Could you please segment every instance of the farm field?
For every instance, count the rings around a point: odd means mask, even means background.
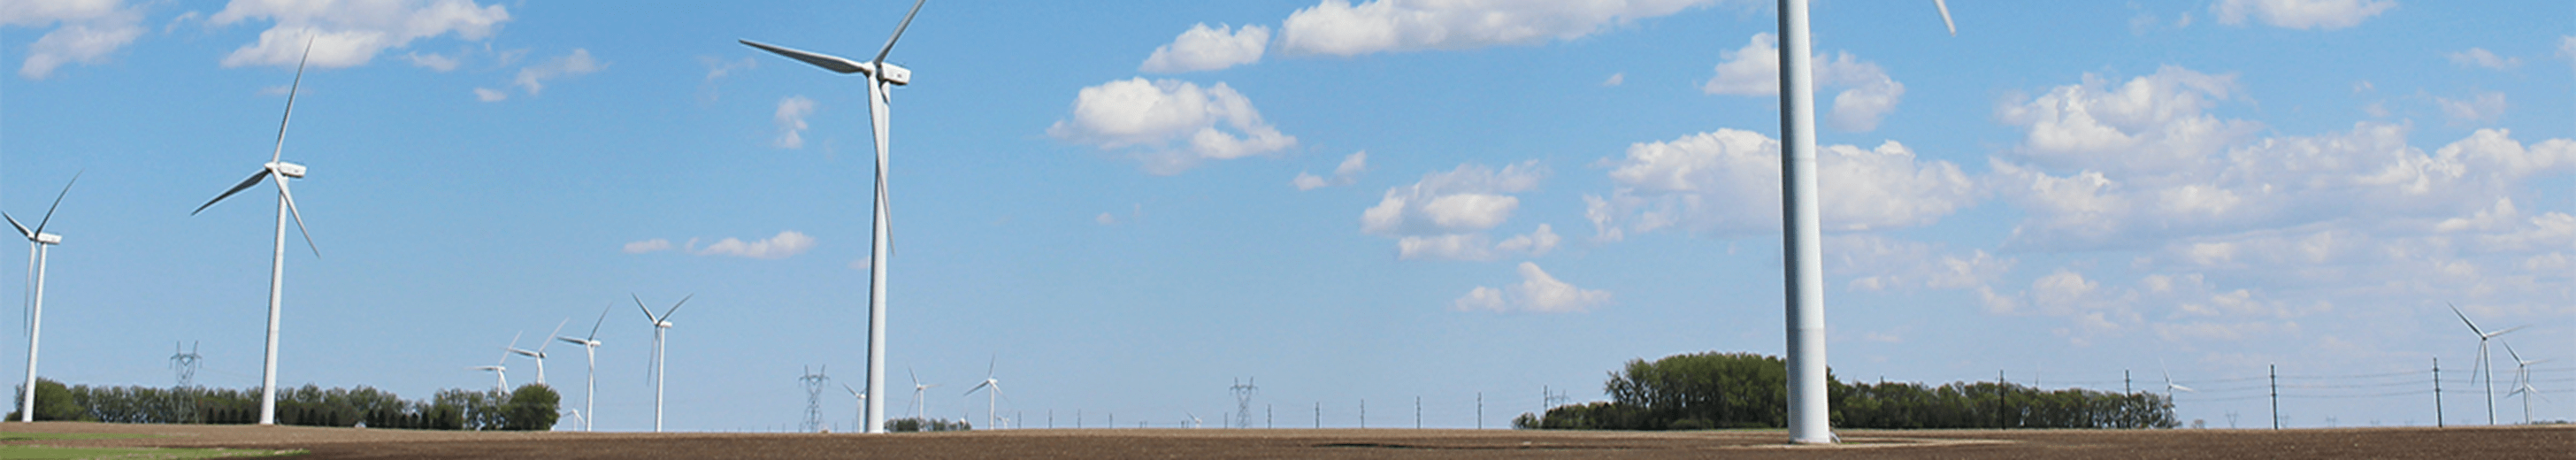
[[[2240,458],[2255,459],[2399,458],[2562,459],[2576,451],[2576,426],[2258,430],[2004,430],[1842,431],[1845,445],[1785,447],[1785,433],[1774,431],[1626,432],[1568,431],[1352,429],[1161,429],[1017,430],[883,435],[754,433],[696,433],[460,432],[228,425],[131,425],[45,422],[0,424],[5,432],[134,434],[154,437],[0,441],[9,446],[218,448],[310,452],[294,458],[327,459],[414,458],[1365,458],[1437,459],[1464,458],[1946,458],[1969,459],[2038,458]]]

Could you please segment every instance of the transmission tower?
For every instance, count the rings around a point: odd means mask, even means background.
[[[170,358],[171,366],[176,374],[177,386],[181,388],[187,388],[193,386],[193,377],[198,368],[201,357],[197,352],[193,343],[183,351],[179,351],[178,344],[174,342],[174,355]]]
[[[1236,419],[1235,424],[1237,428],[1249,428],[1249,404],[1252,398],[1257,391],[1257,386],[1252,383],[1255,378],[1246,378],[1238,381],[1229,388],[1238,401],[1238,410],[1234,414]]]
[[[803,423],[803,432],[817,432],[823,429],[823,416],[820,404],[820,400],[829,380],[822,369],[809,369],[799,379],[804,385],[808,394],[808,404],[805,419]]]

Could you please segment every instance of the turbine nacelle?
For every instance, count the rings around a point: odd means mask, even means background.
[[[263,165],[267,169],[273,171],[280,175],[291,178],[302,178],[306,176],[307,172],[307,166],[281,161],[275,161]]]
[[[31,239],[35,242],[48,245],[58,245],[62,242],[62,238],[59,234],[46,233],[36,235]]]
[[[588,347],[597,347],[604,344],[600,341],[560,336],[557,336],[556,339],[567,343],[571,343]]]
[[[908,85],[912,72],[907,68],[890,63],[876,63],[878,69],[871,74],[882,80],[895,85]]]

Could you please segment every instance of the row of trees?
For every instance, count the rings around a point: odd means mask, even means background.
[[[325,389],[309,384],[300,388],[283,388],[277,396],[277,422],[286,425],[452,430],[548,430],[558,421],[559,394],[542,384],[528,384],[509,392],[444,389],[427,401],[403,400],[394,394],[369,387]],[[67,385],[48,379],[38,380],[35,419],[50,421],[87,421],[117,423],[249,424],[258,422],[258,389],[167,388]],[[19,419],[18,411],[9,413],[7,420]],[[15,400],[23,402],[23,385]]]
[[[1652,362],[1632,360],[1604,384],[1611,400],[1549,408],[1543,416],[1525,413],[1513,421],[1517,429],[1551,429],[1668,430],[1783,427],[1787,420],[1786,362],[1780,358],[1752,353],[1708,353],[1673,355]],[[1935,386],[1913,383],[1846,383],[1833,379],[1828,371],[1830,422],[1836,427],[1895,429],[1950,428],[2171,428],[2178,426],[2169,399],[2150,393],[2117,393],[2080,389],[2047,390],[2000,382],[1961,382]]]

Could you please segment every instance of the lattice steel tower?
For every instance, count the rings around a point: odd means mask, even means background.
[[[193,344],[184,351],[180,351],[174,341],[174,354],[170,359],[172,367],[176,375],[177,387],[186,388],[193,386],[193,377],[199,366],[201,358]]]
[[[798,379],[803,383],[808,394],[808,404],[802,431],[809,432],[818,432],[823,430],[824,424],[820,400],[829,381],[829,377],[825,374],[821,368],[809,369]]]
[[[1239,409],[1235,413],[1235,424],[1237,428],[1249,428],[1249,405],[1252,398],[1257,391],[1257,386],[1252,383],[1253,379],[1247,378],[1236,382],[1233,386],[1229,387],[1230,390],[1238,400]]]

